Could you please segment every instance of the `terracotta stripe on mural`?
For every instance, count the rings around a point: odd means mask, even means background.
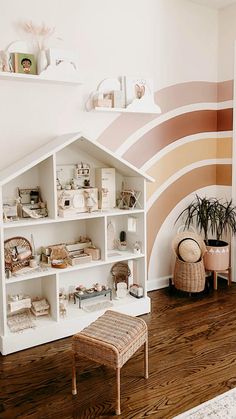
[[[183,137],[204,132],[217,132],[217,111],[211,110],[205,110],[203,111],[196,111],[184,114],[169,120],[155,127],[147,133],[126,152],[123,156],[124,158],[137,167],[140,167],[160,150],[169,144]]]
[[[217,131],[229,131],[233,130],[233,109],[231,108],[227,108],[229,109],[222,109],[217,111]]]
[[[148,212],[147,223],[147,232],[148,254],[148,260],[150,259],[151,251],[156,237],[163,222],[174,207],[185,197],[191,193],[201,188],[216,184],[218,180],[220,185],[231,186],[231,177],[232,165],[210,165],[197,168],[186,174],[171,184],[159,198],[155,202]]]

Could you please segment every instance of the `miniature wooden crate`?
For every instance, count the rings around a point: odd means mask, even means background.
[[[87,263],[92,261],[92,256],[84,253],[83,254],[73,255],[67,258],[69,264],[73,266],[80,264]]]

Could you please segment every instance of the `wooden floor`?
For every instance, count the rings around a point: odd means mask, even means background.
[[[143,317],[149,326],[149,348],[150,376],[148,380],[143,379],[143,358],[141,349],[121,370],[121,418],[170,418],[236,386],[236,284],[228,289],[222,282],[218,291],[213,291],[208,295],[189,296],[179,293],[170,294],[168,290],[155,291],[149,294],[152,301],[152,313]],[[107,418],[114,417],[115,385],[115,374],[112,370],[83,361],[78,363],[80,373],[78,381],[79,391],[78,396],[71,396],[71,363],[70,356],[71,338],[61,340],[0,358],[0,418],[43,418],[65,419],[74,418]]]

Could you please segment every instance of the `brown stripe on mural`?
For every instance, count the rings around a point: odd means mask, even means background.
[[[222,109],[217,111],[217,131],[229,131],[233,130],[233,109],[231,108],[227,108],[229,109]]]
[[[154,203],[148,212],[147,221],[147,233],[148,255],[148,261],[149,261],[154,242],[161,226],[168,215],[179,202],[188,195],[201,188],[217,184],[218,181],[220,185],[231,186],[231,165],[209,165],[207,166],[199,167],[187,173],[171,184],[160,196]]]
[[[233,80],[228,80],[226,81],[220,82],[218,83],[217,94],[217,101],[220,102],[231,100],[233,100],[233,84],[234,84]]]
[[[217,132],[217,111],[213,110],[204,110],[202,111],[195,111],[180,115],[162,123],[152,129],[142,137],[123,155],[124,158],[137,167],[141,167],[146,162],[163,148],[175,141],[186,136],[206,132]]]

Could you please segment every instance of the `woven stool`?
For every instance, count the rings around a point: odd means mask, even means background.
[[[72,375],[72,394],[77,395],[76,380],[76,372],[75,361],[76,355],[89,359],[97,363],[105,365],[116,370],[116,381],[117,391],[116,414],[121,415],[120,402],[120,369],[140,347],[144,344],[144,362],[145,378],[148,378],[148,335],[146,323],[141,319],[109,310],[90,325],[77,334],[73,336],[72,343],[73,358]]]

